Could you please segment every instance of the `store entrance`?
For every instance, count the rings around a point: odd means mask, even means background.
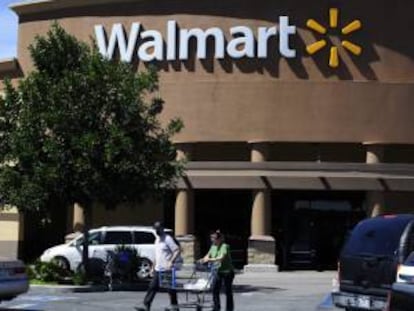
[[[277,243],[277,263],[282,270],[310,269],[317,270],[336,269],[337,261],[341,248],[348,233],[358,221],[366,217],[363,207],[364,192],[307,192],[287,191],[278,193],[273,196],[273,227]]]
[[[212,230],[220,229],[225,235],[226,242],[230,244],[233,262],[236,268],[243,268],[247,263],[247,252],[248,240],[250,232],[250,220],[252,196],[251,191],[207,190],[197,190],[195,193],[195,231],[200,243],[200,250],[202,254],[206,253],[210,246],[210,242],[209,235]]]

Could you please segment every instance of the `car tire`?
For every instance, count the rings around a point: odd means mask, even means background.
[[[152,268],[152,263],[149,259],[145,258],[141,258],[139,262],[137,272],[136,274],[138,279],[141,280],[148,279],[150,276]]]
[[[70,266],[69,262],[66,258],[61,256],[57,256],[52,259],[52,263],[53,262],[57,265],[63,269],[67,271],[70,271]]]

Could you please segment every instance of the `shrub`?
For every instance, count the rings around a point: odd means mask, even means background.
[[[42,262],[38,260],[34,264],[28,267],[28,275],[29,279],[34,280],[45,282],[61,282],[71,274],[69,272],[53,262]]]
[[[84,271],[77,271],[77,272],[73,274],[72,281],[74,285],[85,285],[87,283],[87,279],[85,274]]]

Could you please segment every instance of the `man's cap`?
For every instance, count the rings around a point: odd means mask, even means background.
[[[153,224],[153,227],[155,230],[160,229],[164,229],[164,227],[162,223],[163,222],[157,221]]]

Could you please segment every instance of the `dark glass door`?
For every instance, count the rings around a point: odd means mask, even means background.
[[[365,217],[363,209],[364,193],[344,192],[287,192],[276,194],[273,198],[274,229],[277,243],[277,263],[283,270],[306,269],[318,270],[331,269],[336,269],[337,258],[347,234],[356,223]]]

